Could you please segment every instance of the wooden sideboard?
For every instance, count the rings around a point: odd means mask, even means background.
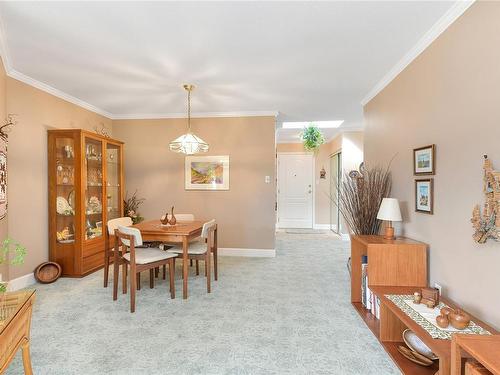
[[[351,301],[357,309],[361,303],[361,283],[362,255],[368,255],[368,264],[369,284],[375,286],[417,286],[426,287],[428,282],[427,277],[427,245],[421,242],[405,238],[398,238],[395,240],[389,240],[385,239],[381,236],[369,235],[351,236],[351,267],[352,271],[351,280]]]
[[[32,311],[35,298],[35,290],[25,290],[18,292],[8,292],[0,296],[0,374],[3,374],[19,349],[22,348],[22,355],[25,374],[31,375],[32,371],[30,355],[30,331]]]
[[[465,359],[471,358],[480,364],[485,369],[479,370],[474,370],[476,374],[500,374],[500,335],[487,336],[465,335],[455,334],[452,339],[451,350],[451,373],[454,375],[460,375],[464,373],[462,370],[464,366]]]
[[[398,238],[394,240],[387,240],[380,236],[351,236],[351,301],[353,306],[400,370],[404,375],[460,375],[454,368],[464,364],[461,359],[457,359],[458,348],[454,358],[450,340],[434,339],[391,301],[384,295],[389,294],[411,294],[427,286],[427,244],[405,238]],[[398,345],[403,345],[402,332],[406,329],[410,329],[440,358],[430,367],[420,366],[406,359],[398,350]],[[376,318],[371,312],[364,307],[361,301],[362,256],[368,256],[368,279],[370,291],[380,300],[380,319]],[[488,355],[488,351],[483,345],[482,349],[477,348],[479,344],[472,338],[458,339],[460,346],[464,342],[470,345],[475,344],[476,350],[461,346],[460,353],[474,356],[478,360],[482,359],[490,365],[499,359],[495,359]],[[476,318],[472,317],[475,322],[495,335],[499,334],[494,329]],[[442,301],[453,308],[459,307],[448,299],[441,297]],[[493,354],[499,354],[498,348]],[[478,336],[482,338],[489,336]],[[489,338],[492,342],[496,340]]]

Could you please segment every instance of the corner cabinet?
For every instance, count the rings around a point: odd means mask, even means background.
[[[106,224],[108,220],[122,216],[123,208],[123,142],[104,137],[84,130],[70,129],[66,130],[48,130],[49,219],[49,260],[59,263],[62,268],[62,276],[81,277],[100,269],[104,263],[104,249],[109,246]]]

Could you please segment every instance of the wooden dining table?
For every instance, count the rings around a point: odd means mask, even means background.
[[[190,241],[200,236],[204,222],[202,221],[189,221],[184,222],[180,221],[175,225],[170,225],[166,226],[161,224],[160,220],[151,220],[142,222],[133,226],[141,231],[143,241],[157,241],[167,243],[171,243],[182,244],[183,251],[182,255],[183,263],[183,298],[187,300],[188,294],[188,250]],[[217,229],[214,234],[215,238],[214,242],[217,247]]]

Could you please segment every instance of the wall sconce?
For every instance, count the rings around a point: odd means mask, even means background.
[[[323,166],[322,169],[320,171],[320,179],[326,179],[326,171]]]

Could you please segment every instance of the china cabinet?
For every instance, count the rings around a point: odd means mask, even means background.
[[[49,259],[62,265],[62,276],[80,277],[88,274],[102,267],[104,263],[104,249],[109,243],[106,226],[108,220],[122,216],[123,208],[123,143],[88,131],[76,129],[48,130],[49,215]]]

